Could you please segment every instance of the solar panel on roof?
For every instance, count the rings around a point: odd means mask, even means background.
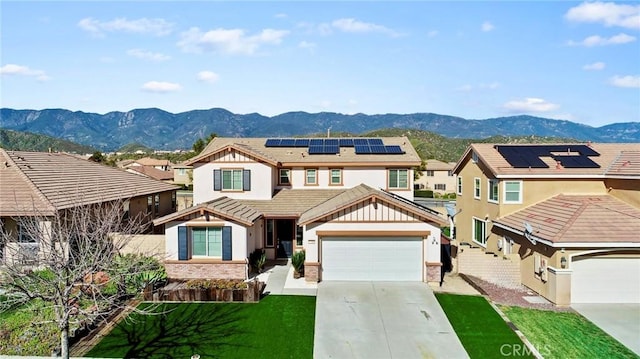
[[[368,139],[369,145],[383,145],[383,143],[382,139],[372,138],[370,139]]]
[[[281,140],[279,139],[267,139],[265,145],[265,147],[275,147],[279,146]]]
[[[344,139],[339,139],[339,146],[342,147],[353,147],[354,145],[354,140],[349,138],[342,138]]]
[[[295,139],[282,139],[279,145],[279,147],[294,147],[295,143]]]
[[[384,145],[370,145],[371,153],[374,154],[386,154],[386,149]]]
[[[320,146],[317,145],[313,146],[309,146],[308,154],[322,154],[324,153],[324,149],[323,146]]]
[[[310,140],[308,139],[297,139],[296,138],[294,147],[308,147],[309,145]]]
[[[367,139],[357,138],[353,140],[355,146],[360,145],[368,146],[369,144],[369,143]]]
[[[325,140],[324,151],[324,153],[327,154],[335,154],[339,153],[339,147],[336,143],[336,145],[332,145],[332,144],[327,145]]]
[[[355,153],[358,154],[370,154],[371,152],[370,147],[367,145],[355,145]]]
[[[325,139],[324,144],[326,145],[339,146],[339,140],[337,139]]]
[[[569,144],[567,145],[500,145],[494,146],[507,162],[514,168],[546,168],[550,167],[539,157],[550,157],[560,162],[566,168],[597,168],[601,167],[587,156],[600,156],[597,152],[588,146],[579,144],[573,145]]]
[[[396,145],[386,145],[385,148],[386,153],[391,154],[403,154],[404,152],[400,146]]]
[[[324,144],[324,139],[311,139],[309,145],[310,146],[323,146]]]
[[[574,156],[568,155],[570,156],[553,156],[554,160],[559,161],[564,168],[600,168],[600,166],[589,158],[585,156]]]

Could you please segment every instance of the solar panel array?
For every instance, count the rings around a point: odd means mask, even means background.
[[[598,156],[600,154],[587,145],[496,145],[495,148],[513,168],[550,168],[540,157],[550,157],[561,164],[565,168],[600,168],[599,165],[589,158],[589,156]]]
[[[271,138],[266,140],[265,147],[283,147],[285,148],[300,147],[308,148],[308,154],[338,154],[341,147],[353,147],[356,154],[403,154],[405,153],[399,145],[384,145],[383,140],[379,138],[328,138],[298,139],[285,138],[281,139]]]

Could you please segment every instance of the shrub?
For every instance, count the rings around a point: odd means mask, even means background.
[[[434,192],[431,190],[415,190],[414,192],[414,196],[416,197],[429,198],[434,198]]]
[[[305,251],[303,250],[294,253],[291,258],[291,262],[293,267],[296,272],[302,275],[304,271]]]
[[[262,249],[256,249],[250,254],[249,259],[249,261],[251,266],[254,270],[255,272],[260,273],[262,272],[264,265],[266,261],[266,254],[264,250]]]

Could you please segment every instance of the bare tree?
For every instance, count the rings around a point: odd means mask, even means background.
[[[69,358],[69,337],[71,329],[101,320],[127,305],[130,291],[138,292],[148,283],[142,273],[149,273],[151,262],[127,259],[123,260],[119,253],[135,235],[143,231],[142,218],[123,218],[122,202],[118,201],[89,206],[80,206],[58,211],[52,215],[40,215],[15,218],[16,228],[7,228],[3,225],[0,234],[0,249],[5,248],[4,264],[0,266],[0,291],[6,298],[0,304],[0,311],[21,306],[38,299],[51,308],[54,314],[53,319],[59,331],[61,357]],[[16,230],[20,231],[22,242],[16,240]]]

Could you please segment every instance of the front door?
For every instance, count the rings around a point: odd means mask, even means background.
[[[295,224],[295,220],[285,219],[280,219],[276,221],[277,250],[277,258],[290,258],[293,251],[294,229]]]

